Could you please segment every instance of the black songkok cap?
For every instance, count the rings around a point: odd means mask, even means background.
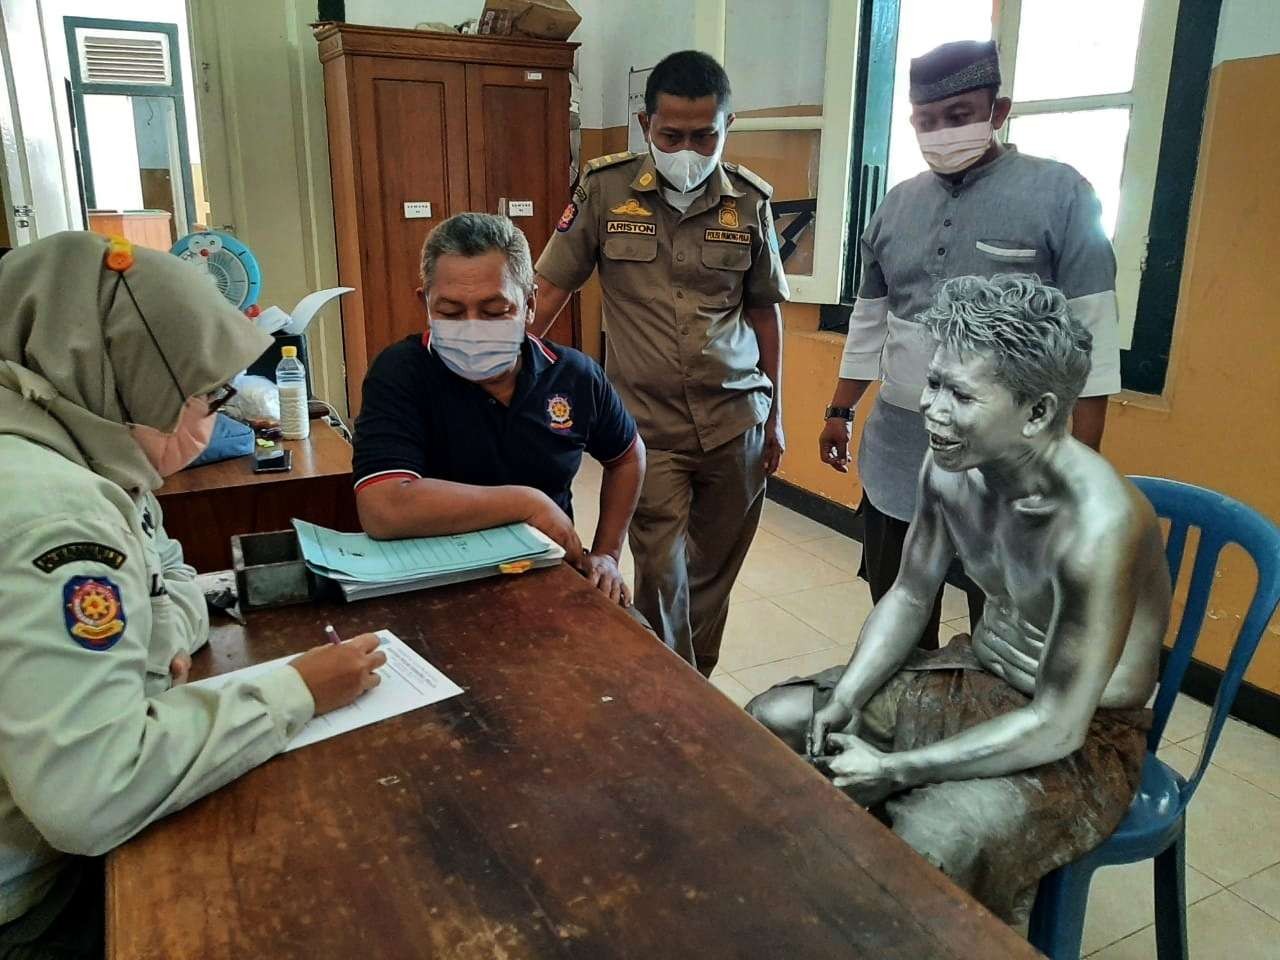
[[[977,89],[1000,86],[1001,78],[997,48],[993,41],[957,41],[944,44],[911,61],[909,77],[909,98],[912,105],[934,102]]]

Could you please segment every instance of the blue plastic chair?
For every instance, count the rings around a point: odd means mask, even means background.
[[[1188,957],[1185,886],[1185,810],[1205,771],[1245,673],[1267,625],[1280,605],[1280,528],[1253,509],[1225,495],[1188,484],[1160,478],[1131,477],[1161,516],[1172,521],[1165,550],[1172,578],[1177,579],[1190,526],[1199,527],[1200,537],[1183,617],[1159,686],[1141,781],[1129,813],[1110,838],[1082,859],[1051,872],[1040,883],[1027,934],[1032,944],[1053,960],[1079,960],[1091,876],[1098,867],[1131,863],[1154,857],[1155,928],[1159,960],[1184,960]],[[1247,550],[1257,568],[1258,583],[1219,686],[1198,764],[1189,782],[1157,758],[1156,752],[1204,621],[1219,555],[1227,543],[1235,543]]]

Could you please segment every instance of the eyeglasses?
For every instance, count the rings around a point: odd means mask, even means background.
[[[229,384],[227,384],[211,393],[207,402],[209,413],[212,414],[216,412],[226,405],[229,401],[237,395],[237,390]]]

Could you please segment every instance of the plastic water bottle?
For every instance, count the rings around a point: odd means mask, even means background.
[[[306,439],[309,435],[308,400],[305,367],[297,357],[297,346],[283,346],[281,350],[281,359],[276,368],[276,381],[279,399],[281,428],[284,438],[289,440]]]

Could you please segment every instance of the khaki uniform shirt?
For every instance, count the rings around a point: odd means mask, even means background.
[[[773,386],[759,367],[758,342],[743,309],[782,303],[788,296],[769,200],[773,188],[752,173],[732,163],[721,163],[702,192],[683,215],[663,200],[658,176],[649,153],[624,153],[593,160],[537,265],[536,272],[563,290],[577,290],[598,266],[604,302],[604,326],[609,338],[605,368],[649,446],[656,449],[689,452],[712,450],[767,418]]]
[[[134,500],[119,486],[27,438],[0,434],[0,489],[5,490],[0,547],[0,924],[22,915],[43,896],[55,879],[62,852],[97,856],[124,841],[150,823],[198,799],[276,754],[313,715],[313,699],[297,671],[285,668],[216,692],[183,685],[170,689],[169,664],[176,654],[193,652],[207,641],[208,621],[204,599],[178,543],[165,536],[159,505],[151,493]]]

